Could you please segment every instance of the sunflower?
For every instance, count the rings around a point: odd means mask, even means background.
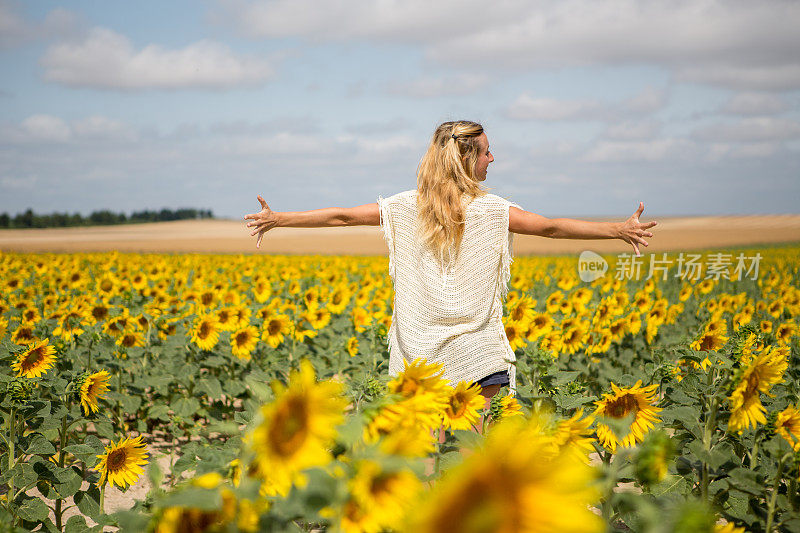
[[[800,452],[800,412],[796,406],[789,406],[778,414],[777,419],[775,424],[776,432],[784,438],[793,448],[795,452]]]
[[[546,312],[552,315],[559,311],[559,307],[560,303],[564,297],[563,293],[560,291],[555,291],[549,295],[546,300]]]
[[[253,296],[255,301],[262,304],[268,300],[272,294],[272,286],[270,282],[266,280],[257,280],[252,287]]]
[[[786,355],[782,350],[775,350],[771,347],[753,358],[743,372],[740,380],[730,397],[731,411],[728,423],[728,431],[741,433],[758,423],[766,424],[765,411],[760,399],[760,393],[767,393],[773,385],[782,381],[784,373],[788,366]]]
[[[139,347],[143,347],[145,344],[145,339],[144,332],[137,329],[130,329],[123,332],[116,340],[116,345],[126,348]]]
[[[148,463],[145,445],[141,436],[132,439],[123,437],[116,445],[113,441],[106,448],[104,453],[96,456],[100,459],[95,468],[101,475],[99,485],[107,483],[123,488],[135,484],[143,471],[142,467]]]
[[[559,422],[556,429],[554,439],[557,446],[562,449],[566,449],[575,454],[584,461],[586,461],[590,453],[594,452],[594,448],[591,443],[595,440],[591,435],[592,433],[589,428],[594,420],[592,416],[583,417],[583,409],[578,409],[571,418]]]
[[[343,421],[343,413],[348,401],[342,396],[343,385],[332,381],[316,382],[314,369],[311,363],[304,359],[300,365],[300,369],[291,373],[288,388],[276,381],[272,383],[275,400],[260,409],[261,421],[245,439],[256,455],[255,462],[258,474],[265,480],[263,488],[268,495],[287,495],[292,483],[305,484],[305,479],[300,472],[304,469],[327,464],[332,458],[328,448],[337,433],[336,427]]]
[[[632,414],[634,418],[631,424],[627,435],[620,439],[606,424],[598,423],[596,432],[598,439],[603,446],[615,453],[618,445],[625,447],[632,446],[643,439],[648,430],[653,427],[655,422],[660,422],[658,414],[662,409],[654,406],[657,384],[642,387],[640,380],[631,388],[619,387],[611,382],[612,393],[604,393],[602,399],[595,402],[597,407],[593,414],[595,418],[607,418],[622,419]]]
[[[528,329],[526,333],[526,337],[528,341],[534,341],[552,331],[554,324],[552,317],[546,313],[540,313],[534,315],[532,319],[528,325]]]
[[[255,348],[259,339],[259,335],[257,329],[252,326],[246,326],[231,334],[230,342],[233,355],[241,359],[249,360],[253,351]]]
[[[104,370],[84,376],[80,385],[79,391],[80,402],[85,413],[96,413],[99,409],[98,403],[100,398],[104,396],[109,389],[108,383],[110,376],[107,371]]]
[[[510,320],[505,323],[504,329],[506,337],[512,350],[525,347],[526,343],[526,339],[524,335],[525,331],[520,324],[512,320]]]
[[[215,315],[211,314],[206,315],[200,314],[195,321],[193,329],[191,333],[191,340],[202,350],[210,350],[215,347],[219,340],[219,336],[220,328]]]
[[[421,533],[451,531],[470,533],[497,531],[502,532],[576,532],[586,533],[604,531],[604,522],[588,508],[600,497],[593,485],[596,475],[590,467],[570,454],[553,451],[552,437],[541,431],[541,425],[521,418],[511,418],[497,424],[488,434],[481,453],[468,456],[463,463],[451,469],[416,511],[408,516],[408,524],[405,530]]]
[[[351,314],[354,327],[357,332],[363,332],[372,322],[372,317],[368,311],[362,307],[358,306],[354,307]]]
[[[782,344],[788,344],[793,336],[797,335],[797,325],[791,322],[786,322],[779,325],[775,328],[774,334],[777,341]]]
[[[422,488],[420,481],[411,471],[403,469],[392,470],[384,468],[377,461],[365,459],[359,461],[354,465],[356,472],[347,484],[349,496],[338,513],[331,513],[334,521],[339,523],[341,530],[345,532],[373,532],[377,533],[386,529],[395,530],[401,525],[403,517],[414,501]]]
[[[350,302],[351,294],[346,288],[337,288],[331,295],[327,307],[330,312],[336,314],[342,313]]]
[[[89,309],[89,313],[91,317],[95,324],[103,322],[108,318],[111,308],[107,301],[101,300],[91,305]]]
[[[578,324],[567,329],[563,333],[561,343],[561,352],[573,354],[582,348],[588,336],[588,333],[583,324]]]
[[[35,343],[38,339],[34,334],[34,326],[21,324],[15,330],[12,336],[12,342],[18,345],[29,344]]]
[[[276,348],[284,341],[284,336],[289,334],[290,332],[291,321],[287,315],[280,314],[278,315],[274,315],[264,321],[262,336],[262,340],[266,341],[272,348]]]
[[[27,378],[35,378],[40,376],[47,372],[54,364],[56,359],[54,347],[49,345],[49,338],[43,340],[34,342],[29,345],[27,349],[17,355],[17,360],[11,364],[12,369],[16,371],[18,376],[23,376]]]
[[[528,296],[522,296],[511,306],[509,306],[508,317],[512,320],[519,323],[524,326],[528,324],[533,318],[535,314],[535,308],[537,301]]]
[[[635,335],[639,333],[641,329],[641,317],[639,313],[634,312],[630,314],[627,318],[628,322],[628,330],[631,334]]]
[[[706,331],[695,339],[690,345],[690,348],[698,351],[715,352],[724,346],[728,339],[724,334]]]
[[[82,327],[88,323],[86,313],[79,309],[67,311],[61,318],[59,324],[53,331],[53,335],[59,336],[65,340],[70,341],[75,336],[81,335],[84,331]]]
[[[383,407],[366,426],[363,432],[363,439],[365,443],[370,444],[378,443],[378,447],[383,454],[414,458],[428,456],[434,449],[435,438],[432,429],[439,426],[441,417],[441,411],[430,407],[425,401],[421,402],[417,399],[411,399]]]
[[[292,335],[296,341],[303,342],[307,338],[313,338],[318,335],[318,331],[314,330],[310,323],[308,316],[304,313],[299,320],[295,323],[292,331]]]
[[[445,407],[443,420],[445,426],[455,430],[468,430],[479,422],[479,411],[485,406],[485,399],[481,394],[481,387],[474,383],[469,383],[461,381],[455,388],[450,395],[447,406]]]
[[[238,316],[234,309],[230,307],[220,308],[216,313],[216,318],[219,330],[224,331],[233,331],[237,329],[238,321]]]
[[[320,303],[320,295],[319,290],[315,287],[309,287],[304,294],[302,300],[305,305],[307,309],[312,311],[318,308]]]
[[[349,338],[346,344],[346,350],[352,358],[358,354],[359,344],[358,339],[354,336]]]
[[[308,313],[309,321],[314,329],[320,330],[326,327],[331,321],[331,313],[325,308],[318,308]]]
[[[404,370],[386,385],[389,392],[397,394],[406,399],[416,396],[425,395],[430,395],[446,400],[449,395],[447,391],[447,380],[442,379],[442,365],[434,363],[429,365],[425,359],[416,359],[410,364],[404,358]]]

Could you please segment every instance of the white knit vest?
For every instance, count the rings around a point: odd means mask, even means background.
[[[416,189],[385,198],[379,197],[380,222],[389,251],[389,272],[394,284],[394,301],[392,322],[388,334],[390,358],[389,375],[393,377],[404,369],[403,360],[410,362],[419,358],[443,365],[444,376],[453,388],[461,381],[477,381],[493,373],[507,370],[510,377],[510,390],[515,391],[515,355],[509,344],[502,321],[503,303],[510,277],[513,235],[509,230],[509,206],[519,206],[492,193],[473,199],[466,208],[465,225],[460,252],[455,260],[443,268],[431,250],[416,237],[417,222]]]

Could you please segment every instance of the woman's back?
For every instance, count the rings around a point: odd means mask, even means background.
[[[416,189],[378,200],[383,230],[390,253],[389,272],[395,287],[394,313],[388,339],[390,354],[389,374],[393,376],[404,369],[403,360],[411,361],[418,358],[443,364],[444,376],[454,386],[460,381],[477,381],[490,373],[507,370],[514,388],[514,354],[507,341],[502,322],[502,302],[510,275],[512,233],[508,231],[509,206],[514,204],[493,194],[487,194],[474,198],[465,209],[464,231],[458,255],[447,265],[443,265],[431,248],[419,237]]]

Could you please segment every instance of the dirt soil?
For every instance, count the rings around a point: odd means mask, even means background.
[[[178,252],[355,255],[386,255],[387,249],[379,227],[312,228],[277,228],[266,234],[259,250],[255,246],[256,238],[250,236],[244,220],[192,220],[157,223],[69,228],[0,230],[0,252],[86,252],[105,251],[174,253]],[[643,251],[675,251],[774,243],[800,242],[800,214],[781,215],[721,216],[657,218],[658,224],[653,230],[654,237],[647,239],[651,245]],[[560,240],[524,235],[515,235],[514,255],[545,254],[575,254],[587,249],[602,253],[632,252],[631,246],[621,241],[597,240]],[[642,223],[652,220],[644,216]]]

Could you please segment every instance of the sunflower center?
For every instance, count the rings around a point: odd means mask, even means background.
[[[758,389],[759,385],[759,380],[758,376],[756,372],[752,372],[747,379],[747,385],[745,391],[745,396],[748,397],[752,396]]]
[[[462,416],[466,410],[467,404],[464,397],[460,394],[454,394],[450,401],[450,406],[452,413],[453,418],[457,418]]]
[[[32,368],[36,366],[40,363],[43,358],[44,354],[44,347],[39,347],[32,350],[25,356],[21,366],[23,371],[27,371]]]
[[[281,324],[279,320],[270,320],[268,327],[268,331],[269,335],[275,335],[279,332],[281,328]]]
[[[297,397],[290,397],[277,410],[274,422],[269,431],[269,440],[274,450],[284,457],[292,456],[304,443],[308,434],[308,420],[309,416],[308,407],[303,398]]]
[[[388,492],[391,485],[392,479],[395,477],[392,475],[380,475],[372,479],[370,486],[370,493],[374,496],[380,496]]]
[[[714,335],[705,335],[701,341],[700,346],[700,351],[713,351],[715,343],[714,342]]]
[[[624,395],[610,402],[609,403],[605,411],[610,417],[617,418],[623,418],[632,412],[634,413],[638,412],[639,408],[638,402],[634,396],[630,394],[624,394]]]
[[[415,395],[420,386],[418,382],[412,379],[404,379],[398,392],[403,396],[407,398]]]
[[[210,324],[209,323],[205,321],[201,323],[198,333],[198,337],[201,339],[205,339],[208,338],[211,333],[212,328]]]
[[[112,451],[108,455],[106,464],[109,472],[116,472],[124,467],[127,459],[127,451],[123,448]]]
[[[244,331],[245,332],[241,332],[236,335],[235,340],[238,346],[240,346],[244,345],[248,343],[250,339],[250,336],[248,332]]]

